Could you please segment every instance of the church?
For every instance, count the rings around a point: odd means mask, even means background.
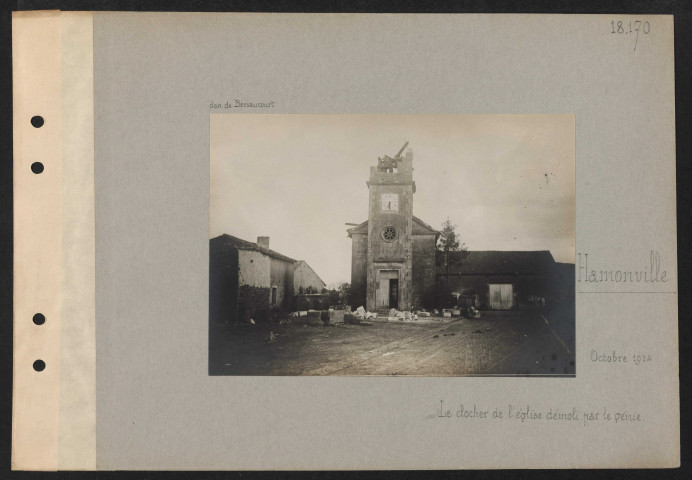
[[[408,141],[394,158],[387,156],[378,159],[378,165],[370,167],[370,176],[367,184],[369,191],[369,213],[368,220],[347,230],[352,243],[351,304],[364,306],[369,311],[387,310],[393,308],[400,310],[409,310],[415,305],[421,305],[425,293],[434,286],[436,279],[435,254],[437,239],[441,233],[413,215],[413,199],[416,188],[413,178],[413,155],[409,150],[404,156],[400,155],[408,145]]]
[[[519,308],[520,303],[532,303],[537,297],[573,295],[573,285],[561,280],[562,265],[573,272],[574,264],[557,264],[548,250],[536,251],[472,251],[451,268],[438,268],[436,264],[436,246],[440,232],[413,215],[413,202],[416,186],[413,177],[413,154],[409,151],[402,156],[406,143],[396,156],[379,158],[376,166],[371,166],[367,184],[369,192],[369,220],[359,224],[349,224],[348,235],[352,240],[351,287],[351,306],[363,306],[370,312],[383,312],[393,308],[403,311],[427,305],[442,284],[458,300],[463,296],[473,298],[476,307],[502,310]]]

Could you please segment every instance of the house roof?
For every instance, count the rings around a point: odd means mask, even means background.
[[[296,260],[281,254],[275,251],[261,247],[256,243],[250,242],[227,234],[223,234],[210,240],[213,245],[217,247],[232,247],[239,250],[256,251],[264,254],[273,258],[291,263],[296,263]]]
[[[440,232],[434,229],[428,224],[424,222],[416,216],[412,216],[414,223],[414,235],[427,234],[432,234],[439,235]],[[354,234],[368,234],[367,224],[368,226],[368,220],[351,228],[347,229],[348,235],[350,237]]]
[[[517,273],[528,274],[546,274],[554,269],[555,262],[549,250],[541,251],[469,251],[464,258],[462,252],[451,252],[452,256],[459,259],[458,263],[450,261],[449,274],[513,274]],[[446,274],[446,268],[443,272],[438,268],[438,274]]]

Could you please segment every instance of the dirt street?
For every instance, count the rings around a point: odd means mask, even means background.
[[[476,375],[541,375],[562,376],[575,374],[573,340],[560,338],[538,311],[522,311],[484,312],[481,319],[456,319],[448,323],[413,323],[372,321],[370,326],[341,324],[334,326],[308,326],[291,324],[253,325],[212,325],[210,332],[210,375],[388,375],[453,376]],[[270,330],[274,336],[274,342],[269,342]]]

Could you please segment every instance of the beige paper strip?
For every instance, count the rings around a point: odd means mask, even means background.
[[[62,297],[61,360],[58,470],[92,470],[96,469],[95,316],[95,258],[94,171],[93,48],[93,16],[91,12],[62,12],[62,119],[63,123],[62,166]]]
[[[96,467],[95,402],[95,345],[94,290],[95,286],[93,140],[93,16],[91,12],[24,12],[14,14],[13,26],[15,155],[15,366],[13,434],[13,468],[33,470],[88,470]],[[29,118],[40,114],[46,121],[41,128],[32,127]],[[39,357],[48,365],[43,372],[33,371],[32,364]],[[30,164],[40,160],[46,169],[40,174],[32,173]],[[37,311],[45,315],[46,324],[34,325],[32,317]]]
[[[58,424],[60,373],[60,338],[62,289],[61,215],[61,25],[59,12],[22,12],[13,14],[13,43],[14,203],[14,331],[12,468],[26,470],[55,470],[58,465]],[[46,121],[42,127],[36,129],[29,121],[38,114]],[[32,318],[39,311],[47,319],[43,325],[33,324]],[[32,173],[31,166],[34,162],[41,162],[45,168],[41,174]],[[45,361],[45,371],[35,371],[32,365],[38,359]]]

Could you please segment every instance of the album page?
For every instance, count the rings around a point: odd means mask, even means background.
[[[13,469],[23,470],[253,470],[579,468],[673,468],[680,463],[673,17],[653,15],[489,15],[50,12],[15,12],[13,19],[14,153],[14,304]]]

